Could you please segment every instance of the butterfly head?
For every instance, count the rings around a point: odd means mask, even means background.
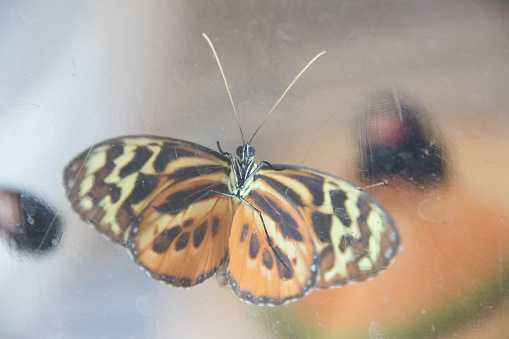
[[[241,146],[240,146],[236,149],[237,161],[241,162],[242,163],[248,162],[252,162],[254,158],[255,154],[255,149],[248,143],[246,143]]]

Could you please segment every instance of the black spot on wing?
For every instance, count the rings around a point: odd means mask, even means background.
[[[145,164],[149,160],[153,153],[153,152],[144,146],[140,146],[135,150],[135,155],[131,161],[122,168],[119,172],[119,177],[123,178],[131,174],[139,171]]]
[[[186,288],[192,286],[192,279],[190,278],[181,278],[178,283],[178,286]]]
[[[357,206],[360,212],[358,219],[357,218],[362,241],[368,247],[370,237],[372,233],[367,223],[367,219],[372,209],[372,208],[368,201],[360,197],[357,202]]]
[[[312,224],[314,231],[318,238],[320,242],[324,242],[329,243],[331,242],[330,232],[332,221],[332,214],[326,214],[316,211],[311,214],[311,218]]]
[[[254,203],[258,208],[262,212],[276,223],[280,223],[282,220],[281,212],[278,208],[278,205],[271,199],[265,196],[260,195],[259,193],[254,190],[250,192],[250,196],[254,201]],[[297,223],[289,216],[288,220],[292,219],[296,228]]]
[[[124,153],[124,142],[117,141],[108,145],[108,149],[106,151],[106,161],[103,167],[96,172],[94,179],[97,181],[102,181],[115,167],[114,160],[120,156]],[[96,150],[95,147],[92,150],[84,152],[81,156],[86,158],[89,154],[93,154]],[[97,147],[104,145],[98,145]]]
[[[197,152],[192,152],[188,150],[180,148],[174,143],[165,142],[162,147],[153,164],[154,171],[160,172],[164,171],[169,163],[174,160],[180,157],[195,157]]]
[[[140,202],[153,192],[159,183],[159,179],[157,177],[143,174],[144,173],[139,173],[134,187],[130,195],[126,198],[126,203],[131,204],[136,204]]]
[[[205,237],[207,229],[208,223],[209,222],[205,221],[203,223],[198,226],[195,230],[193,234],[193,244],[195,248],[198,248],[203,241]]]
[[[249,229],[249,225],[248,224],[244,224],[242,230],[240,238],[240,242],[243,243],[245,241],[248,234]]]
[[[357,207],[359,208],[360,214],[358,218],[359,225],[360,224],[365,224],[367,223],[367,219],[372,209],[370,203],[369,205],[368,201],[362,198],[359,198],[357,202]]]
[[[175,249],[178,251],[182,250],[182,249],[186,248],[189,242],[190,236],[190,232],[185,232],[178,238],[175,245]]]
[[[260,248],[260,240],[257,234],[258,233],[252,233],[250,240],[249,249],[249,255],[251,259],[255,259],[257,256],[259,252]]]
[[[274,250],[280,260],[276,260],[276,262],[278,270],[279,277],[281,280],[285,280],[292,279],[294,275],[293,266],[292,266],[288,257],[279,247],[275,247]]]
[[[94,178],[94,185],[91,191],[91,197],[94,198],[94,197],[99,198],[93,202],[98,203],[107,194],[105,188],[109,190],[108,194],[112,196],[112,200],[115,199],[116,192],[112,192],[112,188],[111,185],[104,182],[105,178],[112,172],[115,167],[114,160],[118,157],[123,154],[124,148],[123,143],[115,143],[110,145],[106,152],[106,161],[104,165],[93,174]],[[89,155],[89,151],[85,153],[81,156],[85,157]],[[94,153],[93,149],[90,153]]]
[[[111,144],[110,143],[110,147],[107,152],[107,158],[106,156],[107,162],[112,161],[124,153],[124,142],[115,142]]]
[[[157,279],[165,282],[174,286],[181,287],[190,287],[199,284],[203,282],[211,276],[217,271],[217,267],[215,267],[210,270],[201,274],[194,279],[188,277],[184,277],[178,278],[172,275],[162,274],[158,274],[156,275],[152,273],[152,276]]]
[[[122,231],[122,233],[127,230],[130,225],[134,222],[135,222],[134,213],[131,205],[127,203],[123,203],[119,209],[118,210],[115,216],[116,220]],[[123,244],[123,241],[119,242]]]
[[[285,238],[290,239],[292,239],[298,242],[302,242],[303,241],[303,237],[301,233],[295,228],[290,224],[287,223],[283,220],[279,225],[281,232]]]
[[[121,190],[118,186],[114,184],[110,184],[109,187],[109,194],[112,203],[116,203],[119,199],[121,194]]]
[[[272,256],[272,253],[266,248],[265,247],[262,253],[262,263],[267,269],[271,270],[273,266],[274,260]]]
[[[225,175],[229,175],[230,171],[228,167],[219,165],[204,165],[200,166],[195,166],[182,168],[177,170],[170,175],[169,174],[170,179],[174,180],[176,183],[184,181],[188,179],[210,174],[223,171]]]
[[[290,174],[289,177],[293,178],[301,183],[306,186],[313,197],[313,203],[315,206],[319,206],[323,205],[324,201],[324,178],[320,176],[315,175],[311,176],[311,174],[307,175]]]
[[[153,164],[153,167],[156,172],[161,172],[165,169],[168,164],[176,158],[176,153],[174,148],[166,147],[163,145]]]
[[[216,184],[199,185],[186,190],[178,191],[168,196],[165,203],[154,207],[159,213],[174,215],[187,208],[192,204],[204,200],[209,199],[217,193],[207,193],[211,191],[220,192],[227,192],[227,185],[220,183]]]
[[[185,220],[183,224],[183,228],[186,228],[192,225],[193,223],[193,219],[189,219]]]
[[[279,209],[277,203],[270,198],[265,196],[261,196],[260,194],[255,191],[251,191],[250,194],[259,210],[265,215],[271,219],[278,225],[280,230],[284,237],[288,239],[292,239],[299,242],[303,241],[303,236],[298,230],[298,224],[294,218],[289,214],[283,210]]]
[[[213,239],[218,233],[218,229],[220,224],[220,219],[216,217],[214,217],[212,224],[212,235]]]
[[[102,167],[94,173],[94,183],[95,185],[99,185],[104,184],[104,181],[107,176],[110,175],[115,166],[116,165],[112,162],[114,161],[109,162],[107,161],[103,167]]]
[[[333,212],[340,220],[344,226],[349,227],[352,221],[346,209],[345,203],[348,198],[346,194],[343,190],[334,190],[330,192],[331,203],[333,208]]]
[[[164,146],[170,148],[174,148],[179,149],[179,156],[203,157],[205,154],[213,156],[224,161],[228,160],[226,157],[219,153],[206,147],[202,146],[198,144],[183,140],[174,139],[170,140],[170,139],[165,138]]]
[[[303,203],[300,196],[291,188],[278,181],[271,178],[263,175],[259,175],[256,179],[262,179],[270,186],[284,195],[288,196],[290,198],[299,206],[303,206]]]
[[[341,236],[338,246],[339,249],[343,254],[347,248],[351,246],[355,240],[355,239],[352,235],[348,234]]]
[[[199,284],[203,282],[206,278],[206,273],[202,273],[204,274],[200,274],[197,278],[196,276],[195,283],[195,284]]]
[[[152,244],[152,250],[157,253],[160,254],[165,253],[168,249],[174,240],[180,233],[183,229],[179,226],[176,226],[170,229],[167,229],[160,233],[154,240]]]

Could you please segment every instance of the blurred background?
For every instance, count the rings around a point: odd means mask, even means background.
[[[503,1],[246,1],[104,1],[1,1],[0,5],[0,188],[8,192],[0,198],[0,338],[222,338],[226,337],[317,338],[504,338],[509,331],[509,306],[506,292],[509,287],[509,111],[509,6]],[[230,153],[242,142],[220,73],[202,33],[208,33],[221,59],[245,134],[250,136],[293,78],[311,58],[323,50],[328,52],[311,66],[283,100],[253,141],[258,161],[306,166],[331,173],[364,186],[385,180],[389,185],[369,190],[389,209],[399,227],[403,248],[389,268],[374,280],[336,289],[314,292],[297,302],[274,309],[247,305],[212,279],[189,290],[176,289],[152,280],[132,262],[125,250],[102,237],[71,210],[62,185],[62,170],[69,160],[89,146],[107,138],[130,134],[149,134],[186,139],[214,149],[217,140]],[[48,227],[46,220],[57,220],[62,232],[52,232],[51,246],[25,246],[13,234],[33,228],[34,205],[49,209],[54,217],[40,220],[40,227]],[[42,204],[25,204],[20,192],[27,192]],[[7,220],[7,210],[21,217]]]

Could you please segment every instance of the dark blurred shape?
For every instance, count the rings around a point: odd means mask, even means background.
[[[431,123],[429,114],[426,110],[411,102],[399,93],[395,92],[384,92],[375,96],[365,110],[360,119],[360,154],[358,163],[362,179],[370,183],[385,181],[407,179],[422,188],[444,183],[447,179],[448,173],[446,152],[438,128]]]
[[[4,189],[0,189],[0,235],[8,239],[11,246],[14,250],[27,254],[34,255],[40,255],[49,251],[58,246],[62,235],[61,217],[40,199],[32,195],[25,192],[20,192]]]

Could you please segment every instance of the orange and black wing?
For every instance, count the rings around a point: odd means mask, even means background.
[[[229,244],[230,258],[227,273],[229,283],[234,293],[247,302],[263,305],[277,305],[286,303],[303,296],[314,286],[316,280],[317,254],[311,232],[303,215],[299,212],[299,208],[293,199],[289,199],[285,192],[271,186],[264,180],[257,179],[253,182],[251,190],[244,200],[261,213],[259,214],[245,203],[241,203],[235,212]],[[267,233],[273,246],[271,248],[268,242]]]
[[[124,245],[130,249],[136,262],[149,271],[153,277],[176,286],[187,287],[200,283],[214,273],[226,258],[229,232],[232,218],[232,200],[219,193],[228,193],[228,183],[230,170],[228,159],[221,154],[199,145],[182,140],[149,136],[128,136],[105,141],[89,148],[70,162],[64,170],[64,182],[68,197],[74,210],[85,220],[93,224],[97,230],[116,242]]]
[[[246,199],[252,206],[259,210],[264,220],[275,251],[271,251],[258,214],[242,204],[235,214],[230,241],[230,260],[228,274],[233,291],[245,300],[257,304],[283,304],[304,295],[314,288],[329,288],[367,279],[387,267],[399,248],[399,234],[391,217],[376,199],[360,188],[332,175],[301,167],[282,165],[275,165],[276,170],[266,166],[256,174]],[[278,252],[279,261],[274,252]]]

